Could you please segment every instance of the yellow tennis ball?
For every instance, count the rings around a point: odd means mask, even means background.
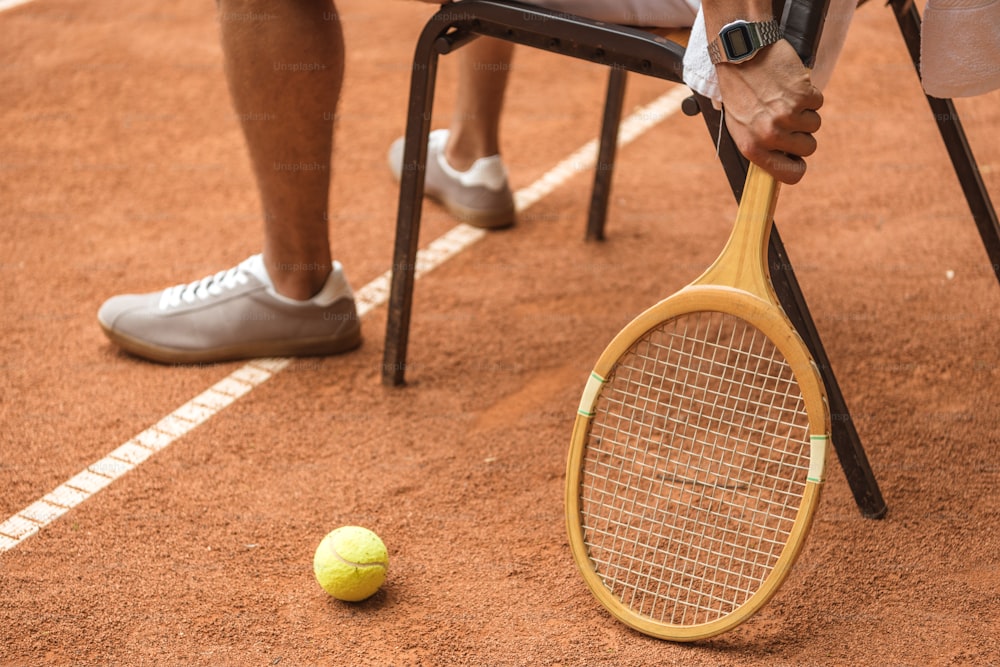
[[[345,601],[361,601],[373,595],[384,582],[389,561],[386,547],[380,538],[373,532],[365,528],[356,526],[343,526],[331,532],[323,538],[316,550],[313,563],[315,576],[322,588],[332,597]]]

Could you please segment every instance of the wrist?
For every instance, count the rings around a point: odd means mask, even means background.
[[[782,37],[780,25],[774,19],[756,22],[740,19],[724,25],[713,39],[709,35],[708,52],[711,61],[714,65],[727,64],[738,64],[751,60],[763,49],[779,41]]]

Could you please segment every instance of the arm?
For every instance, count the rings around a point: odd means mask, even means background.
[[[817,111],[823,103],[822,93],[813,86],[809,70],[805,67],[788,41],[781,40],[764,48],[752,59],[739,64],[720,63],[716,68],[725,111],[726,124],[739,150],[751,161],[760,166],[781,182],[796,183],[802,178],[806,166],[803,158],[815,152],[817,144],[813,134],[820,128],[820,117]],[[723,26],[734,20],[763,21],[772,18],[771,0],[704,0],[703,9],[709,41],[713,40]]]

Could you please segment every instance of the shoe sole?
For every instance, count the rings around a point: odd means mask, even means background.
[[[292,342],[284,341],[276,341],[261,343],[250,343],[214,348],[207,350],[190,350],[170,348],[151,344],[127,336],[113,330],[100,323],[105,335],[123,350],[131,354],[148,360],[166,364],[182,364],[211,363],[269,357],[328,356],[347,352],[359,347],[362,342],[360,328],[347,335],[333,339],[325,338],[296,340]]]
[[[468,208],[450,201],[435,193],[428,192],[427,197],[445,207],[451,215],[462,222],[478,228],[494,230],[512,227],[516,221],[515,209],[513,208],[497,211],[485,211],[478,209]]]

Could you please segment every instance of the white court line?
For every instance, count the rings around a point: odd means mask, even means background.
[[[155,424],[138,434],[49,493],[0,524],[0,552],[10,550],[35,533],[181,437],[206,421],[288,366],[291,358],[253,360],[178,408]],[[593,139],[559,163],[531,185],[515,193],[515,204],[518,211],[527,209],[578,173],[594,167],[597,157],[598,141]],[[646,106],[638,109],[621,122],[618,145],[624,146],[678,110],[684,98],[691,93],[684,87],[676,87]],[[486,236],[486,231],[460,223],[417,254],[416,277],[424,275]],[[355,295],[359,318],[388,301],[391,272],[387,271],[357,291]]]
[[[27,4],[33,0],[0,0],[0,11],[5,11],[21,5]]]

